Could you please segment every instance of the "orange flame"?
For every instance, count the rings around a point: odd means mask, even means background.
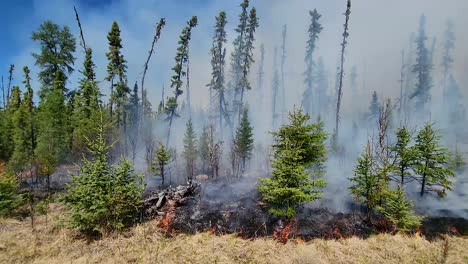
[[[344,238],[344,237],[341,232],[339,228],[337,226],[335,229],[334,227],[333,233],[333,237],[338,240],[343,240]]]

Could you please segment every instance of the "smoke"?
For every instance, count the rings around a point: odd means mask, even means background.
[[[340,129],[340,143],[345,146],[344,154],[339,157],[329,156],[326,178],[329,184],[324,191],[323,205],[340,211],[345,210],[350,199],[347,188],[357,157],[364,147],[369,137],[376,137],[376,123],[362,119],[369,106],[372,91],[376,90],[380,98],[391,98],[396,104],[400,93],[401,49],[407,54],[415,51],[409,50],[410,34],[418,30],[419,16],[423,13],[427,16],[427,48],[431,48],[432,39],[437,38],[434,55],[433,82],[431,108],[431,119],[444,135],[444,143],[452,151],[456,146],[468,157],[468,139],[466,135],[466,125],[458,120],[447,121],[446,107],[443,103],[441,58],[443,34],[446,20],[451,18],[455,27],[456,41],[453,53],[454,62],[451,72],[458,85],[461,96],[468,97],[468,34],[464,34],[464,26],[468,23],[464,10],[468,10],[468,1],[462,0],[396,0],[392,1],[376,0],[355,0],[352,7],[349,43],[345,57],[345,81],[343,91],[343,105]],[[170,79],[179,35],[187,20],[193,15],[198,15],[199,24],[193,31],[190,47],[190,80],[195,129],[198,137],[204,126],[209,124],[207,117],[209,94],[207,85],[211,79],[210,50],[214,27],[214,17],[222,10],[227,11],[228,53],[226,71],[228,75],[232,42],[236,35],[233,29],[237,26],[240,1],[185,1],[121,0],[95,6],[82,1],[75,3],[80,14],[87,44],[92,48],[97,69],[97,78],[102,92],[108,97],[109,85],[105,80],[106,70],[107,35],[113,20],[117,20],[122,30],[123,54],[128,62],[128,78],[130,86],[136,81],[140,82],[144,62],[152,40],[155,25],[161,17],[165,17],[167,22],[150,63],[145,86],[154,110],[161,99],[161,88],[165,86],[167,95],[173,92],[170,88]],[[290,109],[301,104],[304,89],[305,51],[309,21],[308,10],[317,9],[322,15],[321,23],[323,27],[314,56],[315,62],[321,56],[324,62],[330,102],[319,102],[319,108],[324,109],[322,118],[328,133],[332,134],[336,95],[335,84],[346,0],[313,1],[307,0],[252,0],[251,5],[257,8],[260,26],[256,35],[254,58],[258,62],[260,43],[265,45],[265,57],[263,89],[263,104],[259,105],[257,86],[258,64],[251,66],[250,81],[253,89],[247,92],[247,100],[255,129],[254,137],[257,147],[248,174],[252,177],[267,177],[268,147],[271,143],[271,105],[273,70],[273,51],[275,46],[281,46],[281,31],[284,24],[288,26],[285,69],[286,108]],[[73,33],[78,36],[71,3],[58,0],[34,0],[30,14],[22,18],[23,24],[7,25],[16,29],[14,40],[20,48],[11,52],[10,61],[4,62],[3,69],[13,62],[18,70],[27,64],[32,70],[32,76],[36,76],[38,70],[30,53],[38,51],[38,45],[30,40],[31,31],[37,29],[41,22],[47,19],[70,27]],[[468,218],[468,212],[462,206],[468,204],[468,173],[464,172],[455,179],[455,190],[444,200],[429,198],[416,202],[421,211],[428,210],[435,214],[447,209]],[[186,119],[183,115],[175,121],[171,145],[181,152]],[[69,89],[76,89],[84,54],[77,46],[75,69],[68,84]],[[229,167],[229,147],[232,143],[229,135],[223,135],[223,170]],[[171,171],[174,181],[184,180],[184,165],[179,157],[177,165],[172,164]],[[156,141],[164,141],[167,123],[161,121],[153,124]],[[406,123],[418,129],[426,120],[410,119],[403,123],[395,116],[394,127]],[[141,171],[144,166],[144,147],[140,146],[136,163]],[[15,72],[15,84],[21,84],[22,76],[19,70]],[[352,84],[350,77],[353,66],[357,75]],[[408,87],[412,92],[415,86],[414,77]],[[37,91],[39,87],[36,77],[32,87]],[[311,113],[313,121],[318,117],[318,113]],[[459,104],[466,106],[466,99]]]

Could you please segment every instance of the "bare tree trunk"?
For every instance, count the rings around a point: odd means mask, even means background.
[[[153,53],[154,53],[154,47],[158,40],[159,40],[162,28],[165,26],[165,20],[166,19],[162,18],[161,19],[156,27],[156,31],[149,51],[148,56],[145,62],[144,67],[141,83],[142,104],[142,110],[144,110],[144,104],[143,100],[145,96],[144,88],[144,84],[146,75],[148,68],[149,62]],[[162,99],[163,101],[164,99],[164,94]]]
[[[81,43],[81,44],[83,48],[85,53],[87,49],[85,40],[81,24],[80,20],[76,7],[74,6],[75,17],[80,31]]]
[[[341,44],[341,54],[340,63],[339,84],[338,95],[336,111],[335,130],[335,137],[338,141],[339,129],[340,110],[343,91],[342,90],[343,86],[344,68],[344,62],[345,48],[347,44],[347,39],[349,35],[348,30],[348,26],[351,10],[351,0],[347,0],[347,9],[345,15],[345,20],[343,37],[343,41]]]

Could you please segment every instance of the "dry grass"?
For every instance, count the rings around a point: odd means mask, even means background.
[[[89,243],[85,240],[77,238],[76,232],[61,228],[61,211],[56,209],[54,214],[49,217],[49,223],[46,228],[44,217],[39,217],[36,224],[36,230],[33,235],[29,222],[9,219],[0,219],[0,263],[166,263],[328,263],[468,263],[468,238],[451,237],[444,240],[430,242],[420,237],[377,235],[365,240],[356,238],[337,241],[315,240],[306,243],[297,240],[282,244],[268,238],[253,240],[243,240],[232,235],[216,236],[205,233],[194,235],[179,235],[174,238],[165,238],[158,230],[154,221],[138,226],[123,234],[108,237]]]

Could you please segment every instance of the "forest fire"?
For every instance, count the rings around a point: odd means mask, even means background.
[[[199,232],[208,232],[215,235],[234,234],[244,238],[252,238],[270,236],[284,243],[292,238],[299,238],[307,241],[316,238],[332,239],[339,240],[354,236],[365,238],[375,233],[388,232],[392,229],[384,218],[376,215],[372,217],[374,221],[369,221],[367,215],[361,212],[349,213],[337,213],[327,209],[310,207],[306,206],[299,209],[295,218],[285,224],[282,219],[271,216],[263,206],[255,189],[238,189],[231,184],[222,181],[207,183],[203,186],[194,182],[190,182],[186,185],[155,192],[147,197],[144,204],[146,217],[159,219],[159,225],[167,234],[184,233],[193,234]],[[424,222],[422,228],[416,233],[432,239],[442,234],[467,235],[467,230],[458,231],[457,227],[468,226],[468,220],[449,218],[427,218]]]

